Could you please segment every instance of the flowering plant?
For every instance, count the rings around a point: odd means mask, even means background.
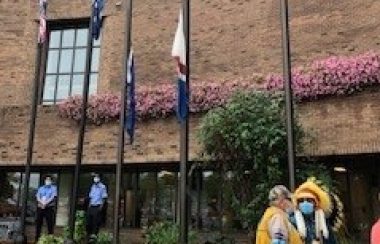
[[[314,61],[309,67],[303,68],[297,68],[292,71],[292,87],[295,97],[301,100],[313,100],[328,96],[353,94],[351,93],[359,91],[369,86],[380,83],[380,55],[374,52],[371,52],[360,55],[351,57],[335,56],[320,60]],[[283,76],[271,74],[266,79],[264,86],[267,90],[279,90],[283,88]]]
[[[380,82],[380,54],[373,52],[369,52],[361,55],[351,57],[335,56],[320,60],[314,61],[310,66],[295,68],[292,72],[292,85],[294,96],[300,101],[305,101],[318,99],[329,96],[335,96],[351,94],[355,92],[360,91],[369,86],[378,85]],[[266,78],[262,87],[259,87],[253,83],[241,79],[237,80],[216,81],[210,80],[191,84],[190,93],[190,101],[189,108],[191,113],[198,113],[207,111],[225,104],[236,91],[248,91],[263,88],[269,91],[275,91],[283,89],[283,76],[276,74],[270,74]],[[145,84],[138,86],[136,93],[136,112],[139,120],[144,120],[154,118],[165,118],[175,113],[177,92],[176,87],[173,83],[167,81],[156,85],[150,86]],[[120,112],[120,96],[108,93],[106,94],[98,94],[90,96],[87,111],[89,122],[99,125],[106,122],[118,119]],[[78,121],[81,119],[81,112],[82,100],[80,96],[74,96],[67,99],[58,105],[60,115]]]
[[[175,112],[176,106],[176,86],[168,82],[160,85],[152,86],[142,85],[138,87],[136,97],[136,111],[138,118],[143,120],[151,118],[164,118],[169,116]],[[211,82],[196,83],[191,86],[190,99],[190,103],[189,108],[191,113],[195,113],[204,112],[216,107],[223,105],[231,96],[235,91],[242,90],[253,89],[253,84],[247,82],[231,81],[217,82],[209,81]],[[90,96],[87,108],[87,115],[89,122],[99,125],[106,122],[118,119],[120,112],[121,105],[120,100],[120,96],[108,93],[106,94],[98,94]],[[73,96],[58,104],[59,114],[63,117],[70,118],[79,122],[81,118],[82,96]]]

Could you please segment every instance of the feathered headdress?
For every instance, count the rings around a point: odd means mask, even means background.
[[[331,206],[331,202],[328,191],[324,190],[315,183],[312,179],[308,179],[308,180],[297,188],[293,195],[293,200],[297,205],[297,200],[304,197],[311,197],[315,199],[317,207],[321,209],[326,213],[330,212]]]

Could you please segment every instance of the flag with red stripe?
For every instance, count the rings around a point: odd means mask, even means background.
[[[47,38],[47,29],[46,16],[47,4],[47,0],[39,0],[39,26],[38,39],[38,43],[42,43],[41,44],[45,42]]]
[[[178,119],[182,122],[187,118],[188,111],[188,101],[186,81],[186,53],[185,38],[184,29],[183,22],[184,24],[183,18],[182,9],[179,15],[178,24],[172,48],[172,56],[176,61],[176,66],[178,77],[178,88],[177,95],[178,93],[177,102],[177,115]]]

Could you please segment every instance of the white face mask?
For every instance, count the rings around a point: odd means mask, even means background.
[[[93,181],[96,183],[100,182],[100,178],[98,177],[94,177]]]
[[[50,180],[45,180],[45,185],[49,185],[48,186],[52,184],[52,181]]]

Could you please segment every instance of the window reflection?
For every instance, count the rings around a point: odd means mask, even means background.
[[[54,100],[55,89],[56,81],[56,75],[48,75],[47,77],[46,75],[44,90],[44,99],[47,100]]]
[[[60,64],[59,67],[60,67],[59,70],[60,73],[69,73],[71,70],[72,63],[73,59],[72,58],[73,54],[73,50],[71,49],[69,50],[61,50]]]
[[[99,60],[100,48],[94,48],[93,50],[92,57],[91,70],[92,72],[96,72],[98,69],[99,64]]]
[[[75,53],[74,68],[74,72],[84,72],[85,70],[85,65],[86,53],[86,49],[84,48],[80,48],[82,49],[76,49]]]
[[[205,229],[218,229],[219,220],[218,195],[220,191],[220,182],[218,176],[215,172],[211,171],[203,171],[203,182],[204,180],[203,186],[204,188],[202,192],[201,214],[201,218],[202,224]]]
[[[97,83],[98,75],[96,74],[91,74],[90,79],[89,90],[89,94],[94,94],[96,93]]]
[[[56,99],[62,99],[68,96],[69,95],[70,85],[70,76],[68,75],[61,75],[58,80],[57,93]]]
[[[49,73],[56,73],[57,71],[58,58],[59,52],[58,50],[50,50],[48,53],[47,65],[47,69],[46,72]]]
[[[50,36],[49,44],[49,48],[57,48],[61,45],[60,44],[61,31],[51,31]]]
[[[78,29],[77,31],[76,42],[76,46],[83,46],[85,47],[87,43],[87,38],[88,30],[86,29]]]
[[[72,91],[72,95],[82,95],[83,91],[83,85],[84,79],[84,75],[75,75],[73,76]]]
[[[68,30],[64,30],[62,34],[62,47],[73,47],[74,41],[75,30],[74,29],[70,29]]]
[[[165,220],[174,221],[176,208],[176,184],[177,178],[175,173],[166,171],[162,171],[158,173],[157,199],[158,197],[158,215],[160,220]]]

